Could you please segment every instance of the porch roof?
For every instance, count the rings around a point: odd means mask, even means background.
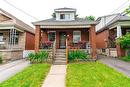
[[[66,21],[58,21],[54,18],[49,19],[45,20],[44,20],[31,23],[34,25],[39,25],[43,27],[44,28],[53,28],[51,27],[55,28],[53,27],[60,28],[79,28],[77,27],[82,28],[87,28],[91,27],[91,25],[95,24],[96,26],[97,22],[93,21],[88,21],[90,20],[79,18],[74,19],[76,20]]]
[[[123,23],[128,22],[130,22],[130,17],[128,16],[126,16],[119,14],[114,18],[110,21],[110,22],[106,24],[107,25],[101,28],[101,29],[96,32],[97,33],[99,33],[109,28],[110,27],[112,27],[114,23],[121,22],[125,22]]]

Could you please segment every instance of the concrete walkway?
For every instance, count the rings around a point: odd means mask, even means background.
[[[103,56],[99,56],[99,61],[100,61],[105,64],[109,66],[110,67],[111,67],[120,72],[121,72],[128,77],[130,77],[130,63],[126,62],[123,61],[118,59],[119,58],[114,58]]]
[[[42,87],[65,87],[65,83],[66,71],[66,65],[52,65],[50,71],[43,84]]]
[[[8,79],[13,76],[17,73],[24,69],[26,67],[30,65],[29,61],[27,61],[23,59],[21,60],[19,60],[12,62],[6,64],[0,65],[0,83]]]

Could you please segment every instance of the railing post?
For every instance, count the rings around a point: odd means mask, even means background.
[[[56,45],[56,39],[53,44],[53,49],[52,47],[53,51],[53,55],[52,62],[53,63],[55,57]]]
[[[69,52],[68,47],[68,41],[66,37],[66,64],[68,64],[68,52],[69,54],[68,50]]]

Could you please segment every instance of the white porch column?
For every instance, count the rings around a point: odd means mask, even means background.
[[[118,39],[121,35],[122,37],[122,30],[120,25],[117,25],[117,37]]]

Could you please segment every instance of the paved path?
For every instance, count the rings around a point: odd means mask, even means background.
[[[52,65],[50,71],[43,84],[42,87],[65,87],[65,83],[66,69],[66,65]]]
[[[108,66],[113,68],[120,72],[121,72],[127,76],[130,77],[130,63],[126,62],[123,61],[118,59],[119,58],[114,58],[103,56],[99,56],[99,61],[100,61],[105,64],[108,65]]]
[[[21,60],[19,60],[12,62],[6,64],[0,65],[0,83],[8,79],[13,76],[17,73],[24,69],[26,67],[30,65],[29,61],[27,61],[23,59]]]

